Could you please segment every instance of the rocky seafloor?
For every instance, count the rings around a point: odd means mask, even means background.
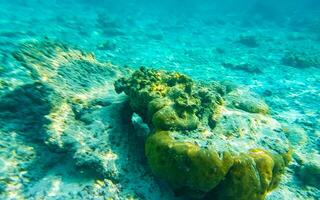
[[[170,10],[152,5],[129,3],[124,4],[107,2],[66,1],[53,4],[45,1],[0,1],[0,199],[178,199],[306,199],[320,199],[320,41],[320,13],[315,9],[307,13],[297,12],[289,18],[286,13],[276,12],[271,16],[255,7],[244,12],[223,12],[223,8],[213,11],[207,6]]]

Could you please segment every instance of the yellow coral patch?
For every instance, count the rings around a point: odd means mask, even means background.
[[[188,142],[179,142],[170,137],[170,132],[164,131],[159,131],[147,139],[146,146],[146,153],[150,167],[155,174],[169,182],[175,188],[187,187],[191,190],[198,191],[207,192],[214,188],[224,177],[233,163],[233,159],[231,154],[224,152],[222,158],[219,157],[218,153],[213,150],[205,149],[200,148],[198,145]]]
[[[162,84],[156,83],[157,84],[152,84],[151,87],[151,92],[158,92],[159,94],[164,95],[167,91],[167,86]]]
[[[273,177],[273,171],[274,165],[275,165],[271,155],[265,151],[263,150],[258,149],[254,149],[250,151],[249,154],[254,160],[256,164],[256,167],[259,173],[260,177],[261,189],[266,192],[268,189]]]

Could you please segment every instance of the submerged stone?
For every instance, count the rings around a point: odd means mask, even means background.
[[[290,52],[286,52],[281,61],[282,61],[282,64],[298,68],[305,68],[314,67],[318,67],[320,66],[320,62],[319,55],[315,54],[317,55],[310,54],[304,52],[288,51]]]
[[[39,42],[29,42],[22,44],[19,50],[14,53],[14,57],[28,70],[35,83],[30,86],[26,85],[21,88],[16,90],[17,96],[12,95],[8,98],[9,104],[4,101],[1,105],[6,110],[13,112],[12,117],[17,121],[18,112],[22,113],[21,120],[25,124],[29,118],[31,123],[40,124],[38,128],[34,126],[37,130],[43,130],[35,138],[41,140],[49,147],[51,151],[67,153],[74,159],[74,163],[81,169],[90,169],[105,177],[115,180],[118,175],[116,164],[117,155],[110,150],[110,142],[109,137],[116,132],[126,132],[128,127],[124,123],[121,115],[118,115],[125,106],[125,98],[121,95],[117,95],[114,91],[113,83],[123,71],[109,63],[104,63],[97,61],[91,53],[87,53],[59,42],[48,40],[44,40]],[[100,116],[103,111],[105,112],[102,122]],[[17,100],[17,102],[10,103],[10,102]],[[32,128],[32,124],[27,126]]]
[[[3,131],[14,131],[21,135],[36,139],[42,138],[45,131],[45,127],[50,123],[45,116],[50,113],[52,108],[56,105],[60,104],[62,98],[47,84],[37,82],[39,83],[28,84],[20,86],[16,88],[12,91],[7,93],[0,96],[0,125]]]
[[[228,62],[223,62],[222,65],[223,67],[235,70],[239,70],[244,71],[250,73],[262,73],[262,71],[258,66],[248,63],[238,63],[240,64]]]
[[[230,107],[234,107],[247,112],[252,113],[259,113],[266,114],[269,112],[269,108],[267,104],[259,97],[255,94],[251,92],[246,90],[236,89],[228,94],[225,98],[226,98],[228,103]]]
[[[320,181],[319,183],[320,177],[320,156],[319,156],[316,154],[312,154],[307,157],[309,159],[305,161],[304,162],[297,170],[298,176],[301,181],[304,185],[311,186],[315,187],[319,189],[320,187]]]
[[[239,40],[237,42],[251,48],[254,48],[260,46],[260,45],[256,36],[252,35],[241,35],[239,38]]]
[[[73,99],[86,100],[91,98],[93,99],[102,96],[102,91],[108,90],[112,85],[112,81],[118,77],[121,71],[110,63],[102,63],[96,60],[92,53],[87,53],[59,42],[49,40],[45,40],[41,42],[29,42],[22,44],[19,50],[12,55],[25,67],[30,71],[31,75],[35,80],[47,83],[54,89],[63,96]]]

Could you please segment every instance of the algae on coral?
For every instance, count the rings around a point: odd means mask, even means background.
[[[269,108],[263,101],[251,93],[237,89],[228,92],[224,86],[216,82],[210,83],[202,83],[194,81],[182,74],[142,68],[128,77],[119,79],[115,84],[115,88],[118,93],[125,92],[129,97],[130,104],[134,112],[138,113],[152,129],[153,133],[146,139],[145,151],[149,165],[154,174],[165,180],[176,190],[183,190],[185,194],[194,198],[223,199],[263,199],[267,193],[278,185],[289,159],[290,149],[287,141],[281,141],[278,137],[285,138],[284,133],[275,132],[282,126],[268,115]],[[274,145],[275,141],[279,141],[284,146]],[[241,132],[243,133],[233,133],[231,131]],[[230,130],[232,134],[228,134]]]

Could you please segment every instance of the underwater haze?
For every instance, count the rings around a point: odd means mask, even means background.
[[[164,0],[160,1],[132,0],[0,0],[0,199],[7,200],[69,200],[73,199],[108,200],[314,200],[320,199],[320,0],[238,0]]]

